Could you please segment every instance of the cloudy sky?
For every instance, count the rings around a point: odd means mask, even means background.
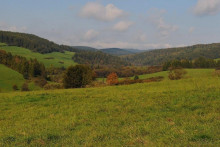
[[[220,42],[220,0],[61,0],[0,0],[0,30],[6,30],[19,32],[32,33],[60,44],[73,45],[84,45],[99,48],[117,47],[122,48],[148,49],[190,45],[202,43],[209,43]]]

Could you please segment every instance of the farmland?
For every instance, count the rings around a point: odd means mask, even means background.
[[[63,52],[65,53],[55,52],[46,54],[42,54],[35,52],[31,52],[33,51],[24,48],[13,46],[1,46],[1,43],[0,46],[0,50],[4,50],[13,54],[11,55],[19,55],[25,57],[29,59],[32,58],[32,59],[36,58],[39,62],[41,62],[47,67],[52,67],[50,66],[57,67],[67,67],[71,65],[76,65],[76,63],[72,60],[72,56],[76,53],[67,51]]]

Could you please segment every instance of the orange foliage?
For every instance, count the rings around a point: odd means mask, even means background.
[[[107,79],[107,83],[110,85],[114,85],[118,84],[119,80],[118,82],[118,77],[116,73],[112,73],[108,75]]]

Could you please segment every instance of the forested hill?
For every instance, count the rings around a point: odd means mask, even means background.
[[[136,54],[132,55],[123,56],[122,58],[128,62],[129,62],[136,65],[159,65],[167,61],[175,59],[186,59],[193,60],[197,58],[202,57],[213,59],[220,58],[220,43],[215,43],[213,44],[203,44],[186,47],[174,48],[163,49],[153,50]]]
[[[89,64],[93,66],[112,66],[116,67],[117,66],[128,65],[130,64],[119,57],[110,55],[102,52],[100,51],[92,52],[94,51],[82,51],[84,52],[79,52],[75,53],[74,57],[73,55],[73,60],[78,63],[83,64]]]
[[[108,48],[104,49],[99,50],[105,53],[117,56],[127,55],[134,54],[142,52],[145,52],[143,50],[131,49],[127,49],[113,48]]]
[[[37,36],[32,34],[21,33],[5,31],[0,31],[0,42],[5,43],[8,45],[13,46],[23,47],[31,50],[35,52],[44,53],[59,52],[63,52],[66,50],[75,52],[80,51],[79,49],[72,47],[64,45],[59,45],[53,42],[43,38]]]

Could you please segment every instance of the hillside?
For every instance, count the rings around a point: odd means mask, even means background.
[[[163,49],[153,50],[145,52],[132,55],[123,56],[123,59],[133,64],[138,65],[159,65],[169,60],[178,59],[187,59],[192,60],[197,58],[202,57],[213,59],[220,58],[220,43],[216,43],[214,44],[200,45],[196,45],[187,47],[173,48]]]
[[[78,63],[81,64],[89,64],[95,66],[116,66],[129,65],[129,63],[116,56],[113,56],[109,54],[104,53],[100,51],[93,52],[91,51],[86,51],[82,52],[79,52],[75,53],[74,57],[73,55],[73,60]]]
[[[86,51],[99,51],[96,49],[91,47],[85,46],[72,46],[73,49],[76,49]]]
[[[11,52],[13,56],[14,55],[17,55],[25,57],[28,59],[32,58],[32,59],[36,58],[39,62],[43,63],[46,67],[52,67],[50,66],[59,67],[67,67],[71,65],[75,65],[76,64],[72,59],[72,55],[73,57],[75,53],[73,52],[66,51],[62,53],[60,52],[56,52],[45,54],[41,54],[36,52],[32,52],[31,50],[24,48],[13,46],[8,46],[4,45],[6,46],[0,46],[0,50],[5,50],[7,52]]]
[[[19,90],[20,90],[22,85],[25,81],[25,79],[24,79],[22,74],[18,73],[18,72],[13,70],[9,68],[4,65],[0,64],[0,92],[8,92],[13,91],[12,87],[13,85],[17,85]],[[38,90],[41,88],[37,86],[32,82],[30,83],[29,84],[29,89],[32,90]]]
[[[21,85],[25,82],[25,78],[24,80],[23,75],[9,68],[4,65],[0,64],[0,74],[1,72],[0,81],[0,91],[3,92],[12,91],[12,87],[15,83],[20,89],[21,87]]]
[[[43,38],[37,36],[32,34],[21,33],[15,32],[4,31],[0,31],[0,42],[8,44],[10,46],[14,46],[26,48],[31,50],[32,51],[40,53],[44,53],[59,52],[70,51],[74,52],[81,51],[77,49],[69,46],[63,45],[59,45],[53,42]]]
[[[219,124],[220,126],[219,116],[220,94],[219,90],[220,86],[220,78],[214,77],[213,70],[208,69],[200,70],[187,70],[188,73],[185,78],[177,81],[171,81],[166,78],[164,81],[157,83],[133,84],[135,85],[78,89],[30,92],[20,93],[8,93],[6,94],[0,93],[0,133],[0,146],[218,146],[220,135]],[[168,76],[164,72],[160,75]]]
[[[105,49],[104,49],[99,50],[105,53],[117,56],[127,55],[139,53],[144,51],[140,50],[132,49],[127,49],[113,48],[107,48]]]

